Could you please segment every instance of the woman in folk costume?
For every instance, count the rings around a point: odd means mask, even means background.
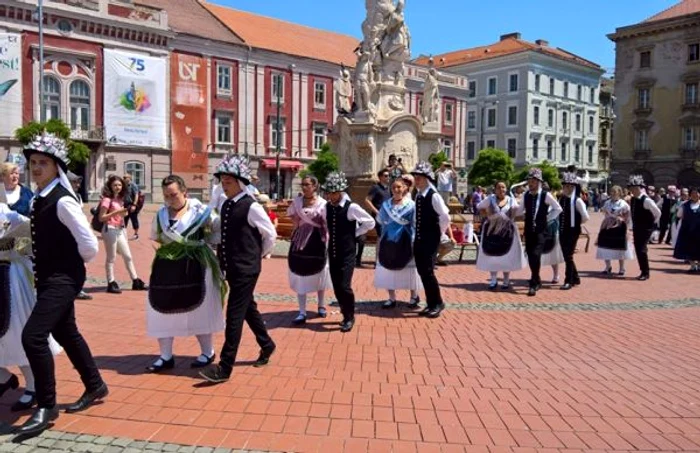
[[[33,282],[33,267],[30,257],[31,253],[30,224],[29,219],[12,210],[8,206],[4,188],[0,186],[0,398],[7,390],[19,388],[19,379],[5,367],[18,366],[25,379],[25,392],[11,407],[12,412],[27,410],[33,407],[36,401],[35,394],[34,376],[23,348],[21,338],[23,328],[36,303]],[[50,337],[50,350],[55,355],[61,351],[60,346]]]
[[[525,268],[525,259],[521,239],[514,219],[519,203],[511,196],[506,195],[506,184],[502,182],[497,182],[494,188],[494,193],[483,200],[477,205],[477,210],[486,212],[487,218],[482,224],[480,248],[476,263],[477,269],[490,272],[490,279],[489,290],[496,290],[498,283],[498,272],[503,272],[503,290],[510,290],[510,273]]]
[[[220,225],[218,216],[213,210],[196,199],[187,197],[187,189],[183,178],[172,174],[162,181],[162,188],[165,205],[160,208],[152,224],[151,239],[161,244],[156,253],[151,273],[147,311],[147,330],[149,336],[157,338],[160,346],[160,357],[146,370],[154,374],[174,367],[173,347],[174,337],[196,336],[201,348],[201,355],[189,365],[193,368],[202,368],[212,363],[215,357],[212,334],[224,330],[223,301],[226,291],[225,283],[215,255],[209,246],[220,242]]]
[[[326,227],[325,208],[327,202],[318,196],[317,192],[319,187],[318,180],[312,176],[307,176],[302,179],[302,194],[296,198],[288,209],[287,214],[292,220],[294,224],[294,230],[292,234],[290,251],[288,255],[289,277],[290,286],[297,294],[299,306],[299,314],[292,322],[297,325],[306,323],[307,318],[306,305],[308,292],[316,292],[318,299],[318,315],[323,318],[327,317],[327,312],[324,301],[326,290],[332,288],[327,253],[328,232]]]
[[[608,275],[612,275],[612,261],[617,260],[619,264],[618,271],[618,276],[624,276],[625,272],[625,260],[634,260],[634,250],[632,245],[628,239],[628,232],[631,219],[631,214],[629,204],[622,198],[623,194],[623,189],[619,186],[613,186],[610,191],[610,197],[603,206],[602,210],[604,217],[598,237],[596,259],[605,261],[605,267],[603,274]]]
[[[690,199],[681,206],[677,213],[678,217],[683,221],[678,232],[678,237],[674,249],[674,258],[690,262],[691,266],[688,272],[693,274],[700,273],[700,192],[698,187],[694,187],[689,190]]]
[[[674,250],[677,242],[677,237],[682,223],[681,218],[677,215],[684,203],[689,200],[689,192],[688,188],[682,188],[680,191],[680,195],[674,206],[672,208],[672,231],[671,244]]]
[[[383,304],[382,308],[388,309],[396,306],[396,289],[410,289],[410,304],[414,306],[418,305],[420,301],[417,291],[422,290],[422,284],[417,271],[413,255],[412,246],[415,233],[415,203],[410,196],[410,190],[413,184],[413,177],[409,175],[401,175],[391,184],[392,198],[383,202],[376,220],[381,226],[382,233],[379,240],[374,282],[376,288],[387,289],[389,294],[389,299]]]
[[[553,274],[551,283],[556,284],[558,283],[560,278],[559,269],[559,265],[565,262],[564,255],[561,247],[559,218],[558,217],[548,225],[549,233],[547,241],[545,243],[541,261],[541,266],[551,266]],[[550,188],[547,182],[543,182],[543,189],[551,193],[556,200],[558,197],[550,191]],[[550,205],[549,212],[553,209]]]

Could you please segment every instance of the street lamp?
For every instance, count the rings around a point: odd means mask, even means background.
[[[282,196],[281,189],[281,175],[280,164],[281,142],[282,138],[281,129],[281,100],[282,88],[284,85],[284,74],[278,74],[277,95],[277,107],[276,128],[277,132],[276,147],[276,192],[277,200],[281,200]],[[291,64],[287,67],[290,71],[294,70],[295,64]]]

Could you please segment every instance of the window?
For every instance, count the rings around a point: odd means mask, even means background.
[[[600,145],[603,146],[607,146],[607,129],[605,128],[601,128],[600,131]]]
[[[650,92],[649,88],[642,88],[638,89],[638,108],[641,109],[649,109],[650,107]]]
[[[230,95],[232,91],[231,84],[231,67],[224,65],[217,65],[217,93],[220,94]]]
[[[491,128],[496,127],[496,109],[492,109],[494,108],[488,110],[488,115],[487,126]]]
[[[508,125],[517,125],[517,106],[509,106],[508,109]]]
[[[320,151],[322,146],[326,142],[326,138],[327,124],[313,124],[313,151]]]
[[[554,95],[555,93],[555,79],[551,77],[549,79],[549,93],[550,95]]]
[[[476,158],[475,153],[476,155],[475,148],[475,142],[471,141],[467,143],[467,160],[473,160]]]
[[[593,163],[594,151],[594,146],[592,145],[588,145],[588,163],[591,164]]]
[[[90,106],[90,88],[86,81],[80,80],[76,80],[71,83],[69,100],[70,104],[70,126],[72,130],[89,130]]]
[[[444,139],[443,142],[443,151],[449,159],[450,158],[451,158],[453,150],[453,145],[452,140],[448,139]]]
[[[547,143],[547,160],[552,161],[554,157],[553,154],[553,142],[550,140],[548,140]]]
[[[278,98],[282,104],[284,101],[284,75],[280,73],[273,73],[272,76],[272,92],[271,94],[273,102],[277,102]]]
[[[446,103],[445,106],[445,124],[452,125],[453,123],[453,113],[454,105],[450,103]]]
[[[575,121],[575,128],[577,132],[580,132],[581,130],[581,121],[582,119],[581,114],[576,114]]]
[[[141,189],[146,189],[145,181],[146,183],[145,174],[145,163],[138,161],[128,161],[124,163],[124,173],[132,175],[132,182],[137,185]]]
[[[496,147],[495,142],[495,140],[487,140],[487,148],[494,148]]]
[[[217,112],[216,115],[217,139],[217,143],[229,144],[232,143],[232,128],[231,124],[232,120],[232,115],[227,112]]]
[[[507,148],[508,154],[511,158],[515,158],[516,157],[516,153],[517,139],[512,139],[512,138],[507,140]]]
[[[581,145],[578,143],[576,143],[575,146],[575,156],[574,158],[576,163],[580,162],[580,157]]]
[[[538,106],[534,106],[533,111],[533,124],[539,126],[540,122],[540,107]]]
[[[509,79],[509,91],[512,92],[517,92],[518,90],[518,74],[510,74]]]
[[[271,118],[271,125],[270,129],[271,133],[270,138],[270,148],[276,148],[279,146],[280,149],[285,149],[286,144],[284,139],[285,133],[285,120],[280,118],[279,131],[277,127],[277,122],[276,118]]]
[[[566,130],[568,127],[568,113],[566,112],[562,112],[562,129]]]
[[[549,128],[553,128],[554,126],[554,111],[553,109],[549,109],[548,112],[548,126]]]
[[[700,60],[700,44],[698,43],[693,43],[688,46],[688,61],[691,62],[695,62]]]
[[[469,81],[469,92],[468,96],[469,98],[473,98],[476,97],[477,85],[476,81]]]
[[[697,147],[698,137],[698,132],[697,128],[693,127],[687,127],[684,131],[684,149],[694,149]]]
[[[326,84],[323,82],[314,82],[314,107],[320,109],[326,109]]]
[[[591,87],[593,88],[590,89],[589,98],[590,104],[595,104],[595,98],[596,88]]]
[[[487,94],[490,95],[496,95],[497,93],[497,79],[496,77],[492,77],[488,79],[488,90]]]
[[[651,66],[651,51],[644,51],[640,52],[640,68],[650,68]]]
[[[540,74],[536,74],[535,77],[535,91],[538,92],[540,91],[541,80],[541,76]]]
[[[583,99],[583,87],[580,85],[578,85],[577,90],[577,99],[580,101],[584,100]]]
[[[564,82],[564,92],[563,96],[566,98],[570,97],[569,96],[569,82]]]
[[[468,113],[467,124],[467,128],[470,129],[475,129],[476,127],[476,123],[475,125],[476,119],[476,112],[474,111],[469,111]]]
[[[533,159],[539,159],[539,154],[538,150],[539,144],[539,140],[537,139],[533,139],[532,146],[534,147],[532,148],[533,154],[532,152]]]
[[[593,115],[589,116],[589,134],[593,134],[594,133],[595,125],[595,119]]]
[[[561,154],[560,159],[563,163],[564,162],[567,160],[567,143],[563,142],[561,145]]]
[[[649,150],[648,132],[646,129],[640,129],[635,132],[635,150]]]
[[[698,82],[690,83],[686,84],[685,89],[685,105],[694,105],[698,103]]]
[[[44,98],[44,104],[46,116],[46,120],[55,119],[61,119],[61,91],[60,84],[56,78],[49,76],[44,76],[43,80]]]

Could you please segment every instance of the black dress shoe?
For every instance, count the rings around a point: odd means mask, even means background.
[[[13,412],[19,412],[31,409],[36,403],[36,396],[35,392],[31,391],[25,391],[23,396],[29,396],[32,398],[27,402],[23,402],[19,400],[12,405],[10,410]]]
[[[441,304],[436,307],[432,308],[425,316],[428,318],[433,319],[440,317],[441,313],[444,309],[445,308],[444,304]]]
[[[569,283],[566,283],[559,288],[562,290],[571,290],[573,287],[573,285]]]
[[[37,436],[47,429],[48,429],[52,421],[58,418],[58,409],[55,407],[50,409],[46,408],[39,408],[34,413],[23,425],[16,430],[17,435],[24,438]]]
[[[645,281],[649,279],[649,276],[644,274],[643,274],[639,276],[638,275],[637,280],[641,281]]]
[[[419,316],[427,316],[427,314],[432,310],[428,307],[425,307],[424,309],[419,312]]]
[[[158,373],[164,370],[168,370],[173,369],[175,364],[173,356],[168,360],[166,360],[161,357],[150,366],[146,367],[146,371],[149,373]],[[156,362],[160,361],[160,363]]]
[[[121,290],[118,285],[116,281],[113,281],[108,283],[107,289],[107,293],[116,294],[121,294]]]
[[[16,375],[12,374],[8,380],[4,383],[0,384],[0,398],[7,390],[12,389],[17,389],[19,386],[19,381]]]
[[[88,408],[96,402],[105,398],[109,393],[108,387],[105,383],[101,383],[103,384],[97,389],[93,391],[87,391],[80,397],[78,401],[71,405],[66,408],[66,413],[74,413],[82,411]]]
[[[191,361],[190,367],[195,369],[198,368],[203,368],[213,363],[214,359],[215,361],[216,354],[211,354],[213,355],[209,357],[204,354],[201,354],[197,359],[192,362]],[[207,360],[203,361],[199,359],[203,357]]]
[[[528,291],[527,295],[531,297],[536,296],[537,290],[535,287],[530,287]]]
[[[231,373],[227,373],[220,365],[216,364],[209,367],[199,372],[199,375],[207,381],[211,383],[222,383],[228,381]]]
[[[276,345],[272,343],[272,345],[268,347],[261,350],[258,358],[253,366],[257,368],[267,365],[269,362],[270,358],[276,349]]]
[[[350,332],[353,328],[354,327],[355,319],[354,318],[347,320],[343,321],[342,325],[341,326],[340,331],[344,333]]]

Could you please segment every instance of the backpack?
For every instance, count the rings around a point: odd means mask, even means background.
[[[92,215],[91,224],[92,229],[97,232],[101,232],[104,228],[104,223],[100,219],[100,207],[101,201],[97,206],[92,208],[90,211]],[[111,208],[112,203],[110,198],[110,203],[108,207],[107,211],[108,213]]]

